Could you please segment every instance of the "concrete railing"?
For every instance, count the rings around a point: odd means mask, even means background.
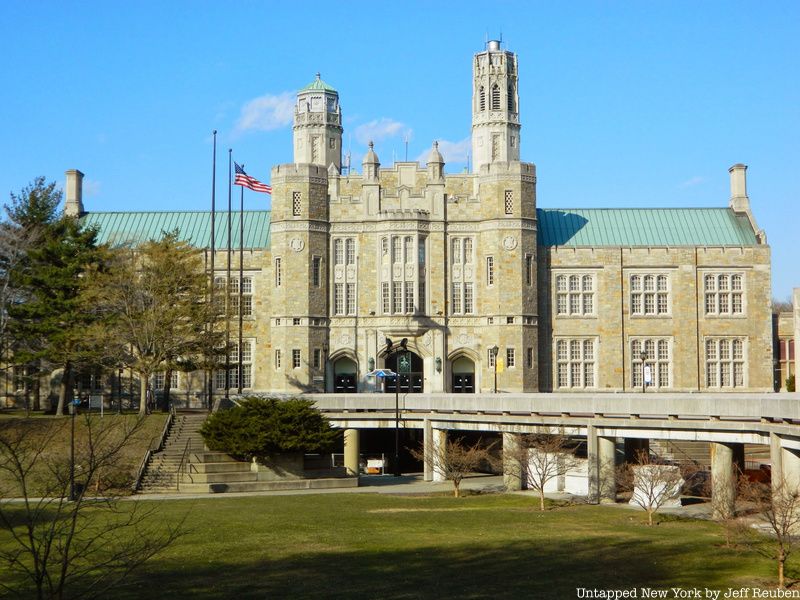
[[[800,393],[613,393],[591,394],[538,393],[526,394],[401,394],[399,399],[400,411],[405,412],[457,414],[461,413],[534,415],[572,417],[675,418],[709,420],[800,422]],[[364,412],[371,413],[393,413],[395,409],[395,395],[390,393],[366,394],[309,394],[304,396],[315,401],[319,409],[327,413]]]

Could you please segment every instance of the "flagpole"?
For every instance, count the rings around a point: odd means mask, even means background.
[[[231,235],[232,183],[231,179],[232,175],[231,165],[232,161],[232,149],[229,148],[229,172],[227,226],[227,244],[226,295],[226,300],[225,304],[226,308],[225,365],[225,399],[229,400],[230,380],[230,291],[231,263]]]
[[[238,334],[238,376],[237,380],[238,386],[238,394],[241,395],[243,387],[242,383],[243,373],[243,364],[242,360],[243,352],[243,257],[244,244],[243,242],[244,230],[244,208],[243,199],[245,186],[241,186],[240,207],[239,253],[239,276],[238,299],[239,313]],[[244,169],[244,164],[241,168]]]
[[[210,326],[212,335],[217,315],[215,307],[214,289],[215,287],[215,201],[216,179],[216,142],[217,130],[213,130],[212,179],[211,210],[210,245],[210,292],[209,294],[211,311],[211,321]],[[205,372],[211,371],[211,376],[208,385],[208,407],[209,413],[213,408],[213,393],[214,385],[213,362],[209,361],[209,365]]]

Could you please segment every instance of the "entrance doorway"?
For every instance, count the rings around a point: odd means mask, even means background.
[[[333,366],[334,374],[334,393],[353,393],[357,392],[357,365],[352,359],[344,357],[335,361]]]
[[[399,374],[399,391],[402,393],[423,393],[424,368],[422,359],[417,355],[411,351],[395,353],[385,359],[385,367]],[[388,393],[395,393],[395,377],[384,378],[384,391]],[[398,371],[398,363],[401,368]],[[409,365],[404,368],[403,365]]]
[[[452,362],[451,368],[452,374],[452,393],[475,393],[475,366],[473,361],[466,357],[461,356]]]

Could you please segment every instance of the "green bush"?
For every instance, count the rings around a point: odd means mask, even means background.
[[[324,416],[313,406],[313,402],[297,398],[286,399],[253,397],[245,399],[231,409],[215,412],[203,425],[201,433],[210,450],[224,452],[240,459],[265,458],[276,454],[292,452],[324,452],[333,450],[340,438],[340,431],[332,427]]]
[[[795,392],[795,377],[796,376],[792,375],[786,379],[786,390],[789,392]]]

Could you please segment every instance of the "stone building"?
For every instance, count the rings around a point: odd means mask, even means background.
[[[730,167],[731,194],[727,205],[709,208],[537,209],[536,165],[519,160],[521,123],[516,55],[492,40],[472,59],[472,172],[449,174],[435,142],[424,166],[406,161],[383,167],[371,143],[359,174],[342,165],[342,109],[338,92],[319,78],[297,93],[293,133],[293,162],[271,168],[272,210],[244,213],[244,279],[238,283],[239,214],[233,214],[232,241],[235,285],[242,285],[244,388],[255,391],[371,391],[381,383],[366,374],[379,367],[397,369],[396,352],[386,353],[386,340],[408,340],[400,389],[416,392],[659,391],[771,391],[773,387],[770,249],[752,214],[745,183],[746,165]],[[103,241],[141,240],[175,228],[209,257],[210,214],[203,212],[85,212],[80,197],[80,171],[68,171],[67,210],[100,228]],[[226,214],[216,214],[216,282],[224,288],[227,239]],[[177,385],[189,394],[192,383],[185,377]],[[224,387],[224,373],[216,377],[216,388]]]

